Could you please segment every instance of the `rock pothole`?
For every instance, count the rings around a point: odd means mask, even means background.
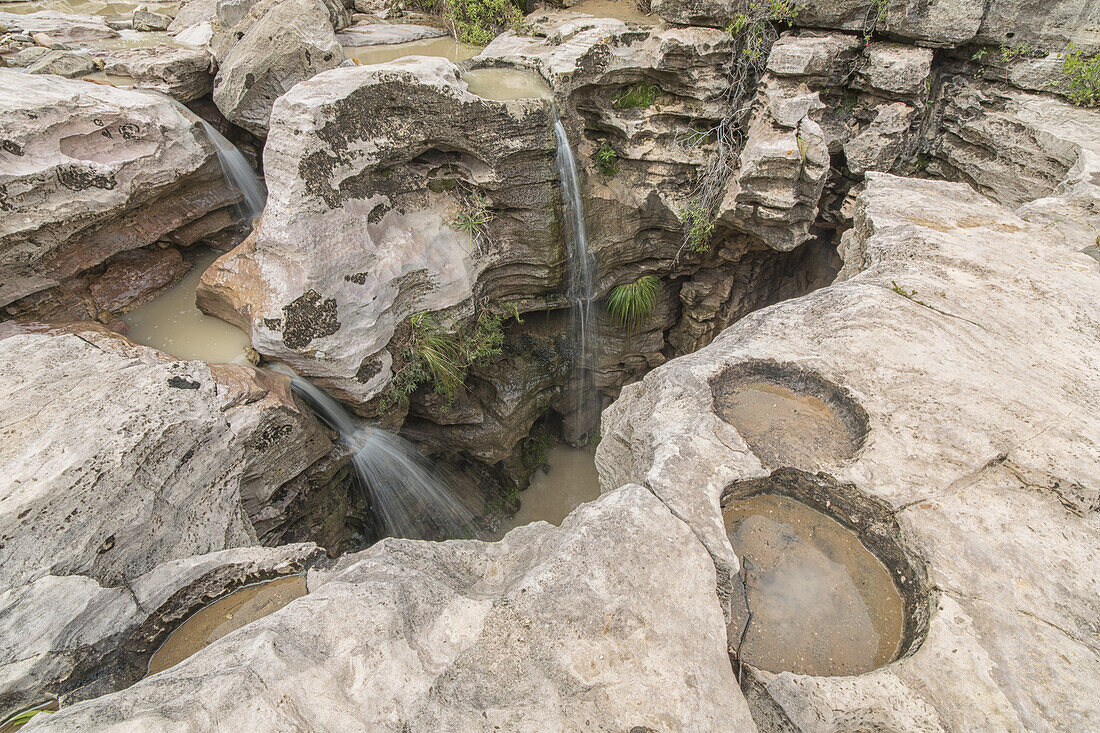
[[[724,520],[734,551],[743,563],[729,626],[730,650],[736,662],[772,672],[789,672],[819,676],[852,675],[873,670],[915,650],[927,627],[927,591],[923,566],[899,541],[900,532],[889,507],[856,491],[855,487],[793,469],[783,469],[766,478],[739,482],[727,488],[722,500]]]
[[[753,452],[767,468],[791,467],[811,471],[850,460],[857,454],[867,433],[867,416],[865,411],[844,389],[797,365],[765,360],[753,360],[729,366],[711,380],[715,412],[724,420],[734,426]]]

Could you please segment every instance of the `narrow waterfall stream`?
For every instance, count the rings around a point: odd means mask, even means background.
[[[458,499],[455,491],[437,476],[429,461],[420,454],[412,443],[390,432],[359,421],[346,411],[341,404],[307,380],[294,376],[292,380],[292,389],[307,402],[317,415],[337,431],[343,444],[351,451],[354,471],[373,508],[384,524],[386,534],[397,537],[417,539],[458,536],[469,531],[474,519],[473,513]]]
[[[231,186],[240,192],[243,198],[240,208],[242,216],[249,222],[260,216],[266,203],[266,190],[263,184],[239,149],[235,146],[208,122],[199,118],[202,126],[217,148],[217,155],[224,174]]]
[[[582,435],[598,427],[599,403],[595,388],[594,373],[597,366],[598,347],[594,304],[598,285],[598,269],[596,259],[589,250],[582,193],[575,157],[565,128],[555,109],[554,130],[557,141],[556,162],[561,183],[567,254],[566,268],[567,296],[571,305],[571,328],[573,332],[576,354],[574,365],[575,371],[577,424]]]

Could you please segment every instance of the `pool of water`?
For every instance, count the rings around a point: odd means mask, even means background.
[[[153,655],[149,664],[149,675],[172,667],[215,641],[246,624],[273,613],[307,592],[305,575],[296,575],[250,585],[238,589],[194,613],[177,628]]]
[[[593,455],[588,451],[559,444],[550,450],[545,466],[535,471],[527,489],[519,493],[520,509],[516,514],[508,519],[499,531],[498,538],[511,529],[537,521],[545,521],[558,526],[574,508],[582,504],[596,499],[600,495],[598,479]]]
[[[409,56],[443,57],[455,62],[462,61],[473,57],[482,51],[481,47],[464,44],[451,37],[441,37],[395,44],[356,47],[348,46],[343,48],[346,57],[365,65],[382,63]]]
[[[787,671],[816,675],[855,675],[881,666],[896,658],[904,631],[904,612],[902,600],[885,565],[861,543],[857,535],[831,518],[795,500],[775,495],[759,495],[731,503],[724,511],[725,524],[734,550],[742,563],[748,604],[735,593],[730,638],[735,649],[747,622],[740,659],[756,667],[775,672]]]
[[[532,72],[501,68],[486,68],[466,72],[461,78],[467,83],[470,92],[483,98],[502,101],[529,98],[552,99],[553,95],[544,81],[539,75]]]
[[[601,18],[612,18],[635,23],[652,25],[660,20],[659,16],[643,13],[632,0],[584,0],[569,7],[568,10],[579,12]]]
[[[735,427],[756,455],[769,467],[789,466],[815,471],[824,463],[830,463],[852,454],[855,437],[831,404],[816,395],[797,392],[785,386],[760,379],[745,382],[721,396],[719,405],[720,415]]]
[[[250,343],[248,336],[233,325],[214,317],[203,314],[195,305],[196,289],[202,274],[221,253],[203,248],[194,252],[185,252],[184,256],[192,263],[192,267],[180,282],[152,301],[122,316],[128,327],[127,336],[135,342],[149,346],[186,360],[198,359],[212,363],[247,363],[246,356]]]

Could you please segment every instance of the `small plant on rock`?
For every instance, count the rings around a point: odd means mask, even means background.
[[[487,237],[486,228],[493,219],[493,214],[488,210],[487,203],[482,195],[475,191],[468,197],[461,211],[452,223],[455,228],[469,235],[473,241],[477,242],[480,238]]]
[[[595,154],[595,163],[598,171],[603,175],[611,178],[619,172],[618,161],[619,157],[615,150],[605,143],[601,147]]]
[[[1085,107],[1093,107],[1100,106],[1100,52],[1089,56],[1080,48],[1070,44],[1066,51],[1062,67],[1062,73],[1065,78],[1069,100],[1075,105]]]
[[[693,252],[704,252],[709,250],[714,228],[714,222],[710,212],[700,200],[692,199],[680,209],[679,216],[681,220],[687,227],[686,239],[685,243]]]
[[[641,82],[631,87],[613,102],[612,107],[617,110],[628,109],[640,109],[647,108],[653,105],[656,99],[658,89],[655,85],[647,82]]]
[[[634,332],[652,315],[660,289],[659,279],[653,275],[645,275],[632,283],[615,287],[608,296],[607,309],[613,321],[625,331]]]
[[[502,353],[503,344],[502,319],[487,310],[482,310],[476,319],[462,327],[446,327],[431,313],[420,313],[409,317],[410,339],[405,354],[405,364],[393,376],[389,390],[381,400],[381,408],[385,411],[395,404],[406,401],[421,385],[430,382],[435,392],[446,397],[445,407],[451,404],[457,391],[464,386],[469,367],[483,364],[491,357]]]

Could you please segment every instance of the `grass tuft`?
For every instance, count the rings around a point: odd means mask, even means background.
[[[652,315],[660,289],[659,279],[653,275],[645,275],[633,283],[615,287],[609,295],[606,304],[613,321],[621,328],[629,332],[634,332]]]

